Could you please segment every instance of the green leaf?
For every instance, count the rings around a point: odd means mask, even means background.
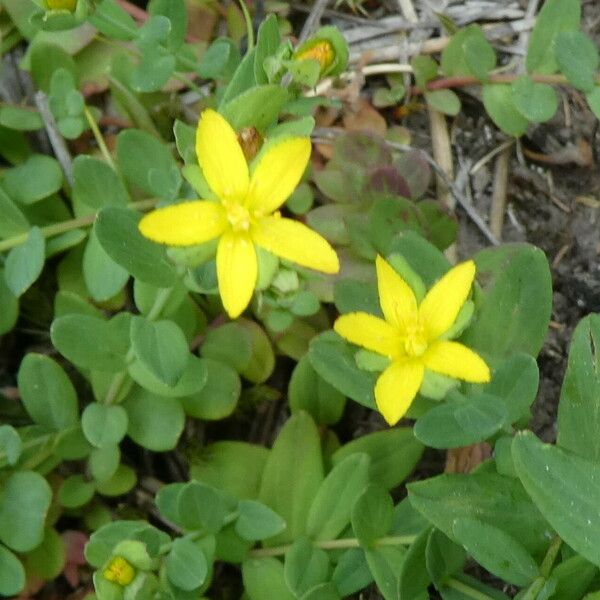
[[[19,313],[19,303],[17,298],[9,288],[4,275],[4,270],[0,268],[0,306],[2,306],[2,311],[0,311],[0,335],[3,335],[12,329],[16,323]]]
[[[170,54],[161,45],[149,46],[140,44],[141,53],[142,51],[140,62],[131,74],[130,84],[133,90],[143,93],[158,92],[164,87],[175,72],[177,64],[176,57]],[[150,25],[155,19],[164,19],[164,17],[154,17],[145,24]],[[153,42],[157,44],[160,42]]]
[[[433,109],[450,116],[455,116],[460,112],[461,106],[460,100],[456,93],[451,90],[448,89],[444,90],[426,91],[424,95],[427,104]]]
[[[125,331],[118,329],[123,320],[119,318],[115,321],[108,322],[101,318],[78,314],[70,314],[58,318],[53,321],[50,331],[52,342],[59,352],[76,365],[82,368],[111,372],[119,371],[125,368],[125,356],[128,350],[128,342]],[[90,344],[89,340],[94,340],[94,344]]]
[[[482,87],[483,101],[486,111],[494,123],[503,131],[507,134],[512,136],[519,137],[524,134],[527,129],[529,122],[519,111],[514,103],[512,91],[512,87],[507,84],[484,84]]]
[[[263,470],[269,451],[264,447],[243,442],[233,441],[219,441],[204,447],[197,455],[191,458],[190,473],[192,478],[222,490],[239,499],[257,499]]]
[[[166,385],[175,386],[185,372],[190,356],[187,341],[182,331],[173,321],[167,320],[153,322],[141,317],[134,317],[131,322],[131,338],[132,348],[137,359],[155,376]]]
[[[144,238],[139,231],[137,226],[140,216],[132,211],[122,208],[110,207],[102,210],[97,218],[95,225],[95,232],[102,247],[113,260],[124,268],[133,276],[147,283],[160,287],[170,287],[175,283],[176,277],[175,271],[172,265],[168,260],[164,248]]]
[[[0,210],[3,217],[0,223],[0,237],[4,238],[28,232],[30,228],[29,222],[21,210],[5,192],[0,185]]]
[[[256,51],[254,58],[254,75],[257,83],[262,84],[268,83],[269,79],[264,67],[265,58],[275,55],[280,45],[280,36],[278,20],[276,14],[270,14],[260,25],[257,36]]]
[[[225,363],[232,367],[240,374],[254,383],[264,383],[272,373],[275,363],[275,356],[269,339],[262,328],[253,321],[245,319],[239,319],[208,331],[201,349],[201,356]]]
[[[288,388],[288,400],[292,413],[304,410],[312,416],[316,423],[323,425],[330,425],[336,423],[341,418],[345,405],[345,398],[342,393],[325,381],[314,369],[306,354],[297,364],[292,373]]]
[[[17,557],[9,550],[0,544],[0,594],[8,597],[15,596],[21,592],[25,586],[26,576],[23,566]]]
[[[211,533],[216,533],[222,528],[225,518],[231,511],[233,506],[229,498],[222,492],[212,487],[199,482],[191,481],[181,490],[177,498],[177,512],[186,529],[192,530],[204,528]]]
[[[75,390],[70,380],[60,365],[47,356],[33,353],[28,353],[21,363],[17,377],[21,399],[28,413],[35,422],[50,430],[60,431],[73,427],[78,424],[78,404]]]
[[[14,466],[19,459],[22,449],[22,441],[16,429],[10,425],[6,424],[0,426],[0,456],[3,456],[0,460],[5,459],[10,466]]]
[[[242,566],[242,572],[244,587],[250,599],[251,600],[295,600],[296,596],[290,591],[286,584],[284,577],[284,567],[280,561],[274,558],[247,559]]]
[[[208,420],[217,420],[225,418],[232,414],[236,407],[241,394],[242,386],[240,378],[234,370],[226,364],[207,358],[199,359],[206,374],[205,382],[201,389],[190,395],[186,395],[180,399],[187,414],[196,418]],[[182,381],[186,378],[184,373]]]
[[[116,443],[115,445],[108,445],[101,448],[94,448],[89,455],[88,462],[89,471],[92,477],[97,481],[103,482],[108,480],[115,475],[120,463],[121,455],[119,447]]]
[[[316,540],[325,540],[337,538],[350,522],[351,511],[356,500],[369,484],[369,474],[370,460],[367,454],[356,453],[348,456],[334,467],[321,484],[312,502],[308,515],[306,529],[307,535]]]
[[[172,548],[166,558],[165,563],[167,576],[171,583],[180,588],[187,591],[191,591],[201,586],[204,582],[208,574],[208,562],[200,546],[190,540],[183,538],[174,540]]]
[[[50,84],[53,74],[59,69],[64,68],[74,76],[77,71],[74,59],[62,48],[57,44],[39,40],[31,45],[29,52],[30,67],[31,75],[37,87],[47,93],[50,91]]]
[[[127,493],[136,485],[137,479],[135,471],[126,465],[121,464],[115,473],[110,479],[96,483],[97,492],[105,496],[112,497],[119,496]]]
[[[123,404],[128,416],[128,422],[127,433],[136,443],[149,450],[156,452],[164,452],[175,448],[185,425],[185,416],[182,406],[177,400],[158,396],[144,389],[138,388],[126,398]]]
[[[148,11],[150,15],[161,15],[168,18],[170,26],[167,38],[167,47],[173,51],[179,48],[184,44],[188,25],[188,17],[185,2],[182,0],[151,0],[148,6]]]
[[[535,561],[529,553],[517,540],[500,529],[474,518],[458,518],[453,525],[453,531],[454,535],[472,557],[488,571],[506,581],[519,586],[528,586],[539,574],[539,570]]]
[[[600,62],[600,55],[595,44],[590,38],[580,31],[562,31],[556,35],[554,45],[555,57],[561,71],[573,86],[585,92],[591,92],[594,88],[596,71]]]
[[[600,425],[600,357],[597,353],[600,346],[600,315],[589,315],[580,321],[573,334],[569,353],[567,369],[563,382],[558,411],[558,445],[567,450],[595,462],[600,461],[600,440],[598,436]]]
[[[357,453],[366,453],[371,459],[369,474],[371,482],[377,483],[390,490],[401,484],[412,471],[418,462],[423,452],[423,446],[414,436],[411,428],[396,427],[388,430],[368,434],[351,441],[340,448],[332,455],[332,464],[337,465],[348,456]]]
[[[566,31],[574,31],[580,28],[581,14],[581,0],[546,0],[537,16],[533,30],[530,37],[526,60],[527,72],[545,74],[554,73],[558,68],[553,50],[556,37],[559,32]]]
[[[132,184],[153,197],[157,196],[166,200],[174,200],[177,196],[181,183],[181,176],[177,164],[167,146],[161,142],[155,137],[143,131],[134,129],[126,129],[117,137],[117,158],[119,166],[125,178]]]
[[[393,503],[390,495],[383,487],[377,484],[370,484],[357,499],[352,508],[351,515],[351,521],[353,532],[358,539],[362,547],[367,548],[373,544],[377,539],[386,536],[389,531],[392,524],[393,516]]]
[[[477,318],[462,337],[463,343],[484,355],[499,357],[508,357],[518,352],[524,352],[535,357],[541,348],[547,333],[551,313],[552,297],[551,278],[547,259],[542,251],[531,246],[519,244],[513,244],[479,252],[475,257],[478,276],[483,286],[482,294],[475,297]]]
[[[76,201],[95,209],[99,209],[108,206],[125,206],[129,201],[129,196],[125,187],[115,171],[104,161],[94,157],[80,154],[73,162],[73,196]]]
[[[536,360],[529,354],[519,353],[507,358],[495,369],[492,381],[484,387],[485,393],[501,398],[508,413],[507,422],[512,423],[529,417],[530,409],[537,395],[539,382],[539,371]]]
[[[432,528],[426,528],[415,539],[410,546],[404,558],[398,582],[398,598],[418,598],[423,595],[427,596],[427,588],[431,582],[431,578],[426,566],[426,551],[427,545]]]
[[[206,359],[200,359],[194,355],[190,355],[187,366],[178,383],[174,386],[170,386],[164,383],[150,372],[138,359],[128,366],[128,371],[134,381],[147,390],[156,395],[168,398],[180,398],[192,394],[199,394],[207,384],[209,372]],[[233,375],[237,381],[237,375]],[[217,397],[216,402],[220,401]],[[226,374],[229,375],[229,369]]]
[[[562,539],[581,555],[596,565],[600,565],[600,548],[596,542],[600,535],[600,515],[597,509],[600,502],[600,468],[597,464],[554,446],[544,444],[530,432],[517,434],[514,440],[512,450],[514,465],[521,482],[541,512]]]
[[[365,557],[378,589],[383,596],[385,600],[398,600],[398,588],[399,578],[403,563],[406,551],[400,547],[387,547],[383,546],[365,551]],[[425,600],[422,596],[411,600]]]
[[[595,116],[600,120],[600,86],[595,86],[594,89],[586,94],[586,99],[589,107]]]
[[[236,131],[248,127],[254,127],[260,131],[264,131],[271,124],[276,121],[281,110],[290,97],[287,90],[279,85],[260,85],[249,89],[235,97],[219,110]]]
[[[340,600],[340,596],[337,591],[336,587],[331,581],[326,583],[318,584],[302,595],[301,600]]]
[[[37,227],[33,227],[30,231],[24,243],[11,249],[6,259],[4,273],[4,278],[11,292],[17,297],[21,296],[38,278],[43,270],[45,259],[45,241],[41,230]]]
[[[371,583],[373,579],[367,563],[364,551],[362,549],[352,548],[345,551],[337,561],[332,577],[332,581],[336,586],[340,596],[345,597],[355,593],[366,587]]]
[[[456,575],[455,579],[461,585],[460,589],[456,589],[456,583],[453,587],[447,586],[440,588],[439,592],[444,600],[471,600],[474,594],[481,594],[488,598],[495,600],[509,600],[508,596],[496,589],[482,583],[477,579],[461,573]]]
[[[487,75],[496,65],[496,56],[493,48],[486,38],[480,26],[474,24],[458,31],[453,35],[449,43],[442,52],[441,61],[441,68],[446,76],[472,75],[483,81],[487,80]]]
[[[45,479],[37,473],[28,471],[22,471],[11,474],[3,483],[2,494],[0,498],[0,540],[11,549],[20,552],[26,552],[38,546],[43,541],[45,520],[52,498],[52,491]]]
[[[36,131],[40,129],[44,126],[43,121],[37,111],[27,107],[5,105],[0,108],[0,125],[14,130],[23,131]]]
[[[375,405],[373,392],[376,378],[373,374],[358,369],[355,361],[353,348],[333,332],[326,332],[314,337],[310,344],[309,358],[314,369],[323,379],[346,396],[367,407],[374,409]]]
[[[58,500],[61,506],[69,509],[73,509],[81,507],[89,503],[93,497],[95,492],[95,487],[94,482],[86,481],[83,475],[72,475],[63,481],[58,491]]]
[[[135,39],[138,29],[134,20],[115,0],[103,0],[96,8],[90,19],[90,23],[106,36],[110,39],[122,40],[126,41]]]
[[[238,65],[240,61],[240,53],[238,47],[232,40],[225,38],[217,38],[208,48],[202,57],[197,68],[197,72],[201,77],[213,79],[223,78],[225,79],[230,78]]]
[[[84,251],[82,267],[82,271],[86,286],[92,298],[98,302],[104,302],[109,300],[115,296],[124,286],[129,278],[129,274],[123,267],[118,264],[107,254],[98,240],[94,230],[92,230]]]
[[[449,577],[462,570],[466,559],[466,554],[462,547],[456,544],[438,529],[434,529],[430,531],[427,541],[426,552],[426,567],[433,583],[439,589],[446,581]]]
[[[238,504],[238,508],[239,516],[235,524],[235,531],[243,538],[250,541],[260,540],[272,537],[285,530],[286,524],[284,520],[267,506],[259,502],[252,500],[241,500]]]
[[[452,529],[455,518],[475,518],[494,526],[519,540],[527,550],[535,554],[543,550],[552,534],[546,522],[517,479],[492,473],[472,473],[468,475],[456,475],[446,474],[408,485],[409,498],[412,505],[432,523],[451,539],[456,540]]]
[[[417,421],[414,430],[415,437],[428,446],[435,448],[457,448],[488,439],[502,428],[507,419],[507,410],[501,398],[484,393],[480,393],[466,398],[461,402],[450,402],[441,404],[433,408]]]
[[[8,170],[4,178],[4,187],[9,196],[21,203],[27,205],[35,203],[57,192],[62,187],[63,174],[57,159],[44,155],[33,154],[23,164]]]
[[[222,96],[219,108],[221,108],[227,104],[233,99],[239,96],[247,90],[256,85],[256,81],[254,75],[254,59],[256,48],[247,52],[233,74]]]
[[[126,434],[128,423],[128,418],[125,410],[122,406],[106,405],[96,403],[92,403],[85,408],[82,415],[82,427],[85,437],[91,444],[97,448],[101,448],[111,447],[118,444]]]
[[[558,105],[558,99],[553,87],[547,84],[535,83],[528,75],[523,75],[516,80],[511,86],[512,90],[512,98],[515,108],[528,120],[534,122],[542,122],[550,120],[556,112]]]
[[[280,432],[269,455],[264,469],[259,499],[282,517],[287,524],[287,529],[282,533],[268,540],[268,545],[276,545],[289,542],[305,532],[307,516],[313,499],[323,479],[323,469],[320,440],[315,424],[307,413],[299,412],[292,416]]]
[[[284,577],[287,585],[297,598],[300,598],[315,586],[326,582],[329,574],[330,565],[328,556],[325,551],[314,546],[310,540],[306,537],[302,537],[294,542],[286,554],[284,565]]]

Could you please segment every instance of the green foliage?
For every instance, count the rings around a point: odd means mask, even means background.
[[[214,174],[196,154],[196,111],[213,106],[243,141],[251,178],[265,150],[288,138],[313,135],[317,106],[340,107],[340,102],[315,95],[324,79],[355,70],[341,32],[327,24],[295,48],[288,23],[276,6],[243,44],[246,13],[228,5],[224,37],[199,41],[189,26],[205,21],[214,3],[150,0],[145,19],[133,19],[117,0],[66,2],[4,0],[2,18],[3,52],[22,40],[29,44],[22,63],[55,122],[49,128],[44,104],[4,103],[0,108],[0,154],[5,159],[0,192],[0,335],[7,333],[0,396],[0,596],[20,597],[38,584],[72,573],[74,551],[64,526],[90,536],[85,548],[97,600],[204,600],[238,593],[245,600],[335,600],[377,591],[385,600],[425,600],[434,589],[444,600],[507,599],[506,594],[471,577],[473,560],[523,600],[591,600],[599,596],[599,560],[598,315],[585,316],[574,331],[559,404],[557,445],[544,444],[526,430],[540,380],[536,359],[549,329],[552,301],[551,273],[543,251],[525,244],[504,244],[475,254],[476,278],[464,307],[443,337],[457,340],[478,354],[492,370],[489,383],[467,383],[428,371],[404,422],[388,429],[374,416],[377,381],[393,355],[352,345],[331,330],[338,314],[365,312],[383,318],[374,261],[383,256],[421,300],[451,266],[444,252],[457,241],[458,221],[431,198],[431,160],[422,152],[365,132],[339,133],[277,209],[321,234],[337,252],[342,268],[336,276],[318,274],[256,246],[257,273],[254,294],[243,317],[228,320],[219,302],[219,279],[236,265],[223,263],[217,238],[195,246],[165,248],[140,234],[141,213],[199,198],[216,200]],[[439,56],[412,56],[412,96],[450,117],[461,114],[461,86],[480,86],[483,106],[491,120],[508,136],[522,137],[530,125],[551,121],[559,107],[555,85],[575,88],[600,118],[599,54],[595,42],[582,31],[580,0],[545,0],[532,30],[525,60],[526,74],[500,62],[484,28],[474,23],[460,29],[440,14],[450,39]],[[436,449],[460,448],[483,442],[494,454],[470,473],[425,477]],[[408,92],[403,75],[386,73],[384,86],[374,91],[373,105],[393,109]],[[47,131],[67,139],[72,161],[52,158],[38,142]],[[212,139],[215,155],[224,140]],[[276,173],[275,188],[288,173]]]

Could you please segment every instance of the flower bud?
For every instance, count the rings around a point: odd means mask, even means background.
[[[310,60],[314,60],[318,62],[321,68],[320,72],[321,76],[330,75],[336,75],[342,72],[346,68],[348,61],[348,46],[342,34],[334,27],[330,26],[326,26],[321,28],[308,40],[297,48],[292,58],[297,61]]]
[[[110,561],[104,570],[103,573],[105,579],[123,586],[129,585],[135,577],[135,571],[132,565],[127,560],[120,556],[115,556]]]
[[[48,10],[63,10],[71,12],[74,12],[77,4],[77,0],[45,0],[45,5]]]
[[[294,57],[297,61],[310,60],[315,60],[320,64],[321,70],[321,74],[325,73],[335,59],[335,54],[332,44],[327,40],[314,40],[313,44],[296,53]]]

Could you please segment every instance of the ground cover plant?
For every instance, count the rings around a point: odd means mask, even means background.
[[[600,10],[579,0],[518,3],[445,2],[438,11],[417,2],[338,1],[301,4],[194,0],[0,0],[3,67],[0,116],[0,597],[123,600],[335,600],[350,598],[477,600],[592,600],[600,598],[600,325],[597,277],[599,182],[587,184],[600,108],[600,56],[593,36]],[[548,180],[552,208],[512,206],[508,184],[512,170],[536,190]],[[576,142],[557,150],[553,130],[569,137],[576,119],[586,124]],[[489,222],[472,192],[491,200]],[[535,212],[534,225],[526,232],[519,220]],[[465,144],[477,151],[477,161],[465,159]]]

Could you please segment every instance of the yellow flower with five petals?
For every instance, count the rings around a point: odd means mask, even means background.
[[[379,299],[384,319],[362,312],[349,313],[338,318],[333,327],[339,335],[353,343],[390,359],[391,363],[378,378],[375,388],[375,398],[378,409],[388,424],[393,425],[406,413],[422,384],[426,369],[443,375],[473,383],[485,383],[490,381],[490,370],[482,358],[472,350],[457,342],[443,338],[454,323],[471,290],[476,270],[474,261],[466,261],[449,270],[429,291],[419,305],[411,288],[403,279],[382,257],[378,256],[376,262]]]
[[[156,242],[172,246],[191,246],[219,238],[216,257],[217,275],[220,295],[226,311],[233,318],[239,316],[249,304],[256,284],[258,267],[255,246],[259,246],[280,257],[306,267],[332,274],[339,270],[338,256],[326,240],[298,221],[281,217],[278,210],[298,185],[310,158],[311,144],[308,138],[286,138],[269,146],[250,171],[235,132],[226,120],[214,110],[208,109],[201,114],[196,137],[196,153],[206,181],[219,201],[197,200],[164,207],[151,212],[140,221],[139,228],[144,236]]]

